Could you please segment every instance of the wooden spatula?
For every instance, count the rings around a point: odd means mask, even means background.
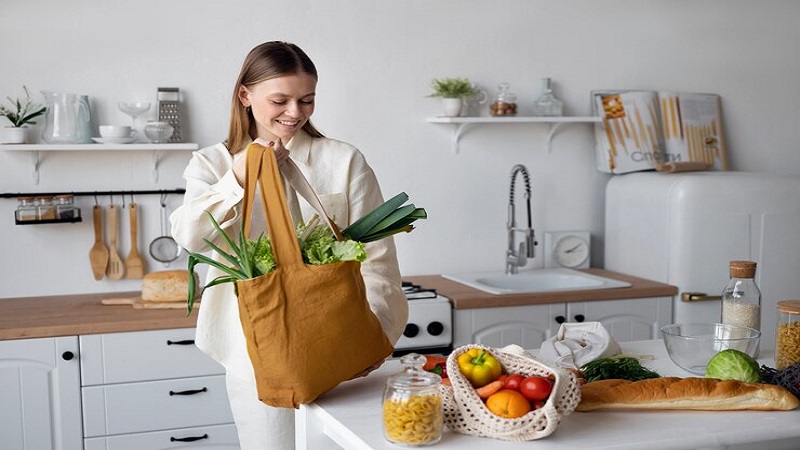
[[[125,277],[129,279],[142,279],[144,274],[144,262],[138,251],[138,220],[137,215],[138,207],[136,203],[131,203],[129,212],[130,224],[131,246],[129,254],[125,261]]]
[[[93,219],[95,239],[94,244],[90,250],[89,255],[92,270],[95,280],[101,280],[105,274],[109,257],[109,253],[103,241],[102,224],[102,209],[99,205],[95,205],[93,209]]]
[[[109,258],[107,270],[107,275],[110,279],[115,280],[121,279],[124,273],[124,264],[117,250],[117,230],[118,226],[117,221],[117,207],[114,203],[108,206],[109,226]]]

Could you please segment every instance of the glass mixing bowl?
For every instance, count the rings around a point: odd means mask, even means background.
[[[750,328],[728,324],[714,323],[680,323],[663,326],[661,330],[668,355],[675,364],[688,371],[701,376],[705,374],[706,366],[710,359],[720,351],[728,349],[735,349],[743,352],[755,358],[761,335],[760,331]]]

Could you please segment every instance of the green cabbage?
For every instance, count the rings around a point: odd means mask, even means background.
[[[711,358],[706,368],[705,377],[726,380],[736,380],[746,382],[757,383],[761,381],[759,366],[758,362],[753,358],[745,353],[734,349],[728,349],[719,352]]]

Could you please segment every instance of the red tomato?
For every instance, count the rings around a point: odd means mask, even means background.
[[[505,382],[504,388],[519,391],[521,382],[526,378],[522,375],[518,374],[513,374],[508,376]]]
[[[537,376],[530,376],[521,381],[519,388],[520,391],[524,396],[530,400],[546,400],[550,394],[552,387],[550,381],[545,378]]]

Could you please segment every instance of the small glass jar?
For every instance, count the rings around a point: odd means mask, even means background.
[[[500,83],[498,87],[499,90],[490,105],[490,116],[515,116],[517,112],[516,94],[509,92],[510,87],[509,83]]]
[[[36,206],[34,202],[34,197],[19,197],[18,200],[19,203],[15,212],[16,222],[27,222],[34,221],[38,220],[38,215]]]
[[[777,303],[776,345],[775,356],[775,367],[778,371],[796,363],[800,362],[800,300],[785,300]]]
[[[391,443],[411,447],[432,445],[440,442],[443,426],[443,410],[439,387],[442,381],[438,375],[424,371],[422,368],[426,360],[424,356],[412,353],[401,357],[400,361],[404,371],[388,378],[383,397],[383,425],[385,438]]]
[[[37,197],[35,201],[36,204],[38,220],[56,220],[56,212],[52,197]]]
[[[73,195],[69,194],[59,195],[54,197],[54,201],[56,210],[56,217],[61,220],[67,220],[79,218],[79,209],[75,207]]]

